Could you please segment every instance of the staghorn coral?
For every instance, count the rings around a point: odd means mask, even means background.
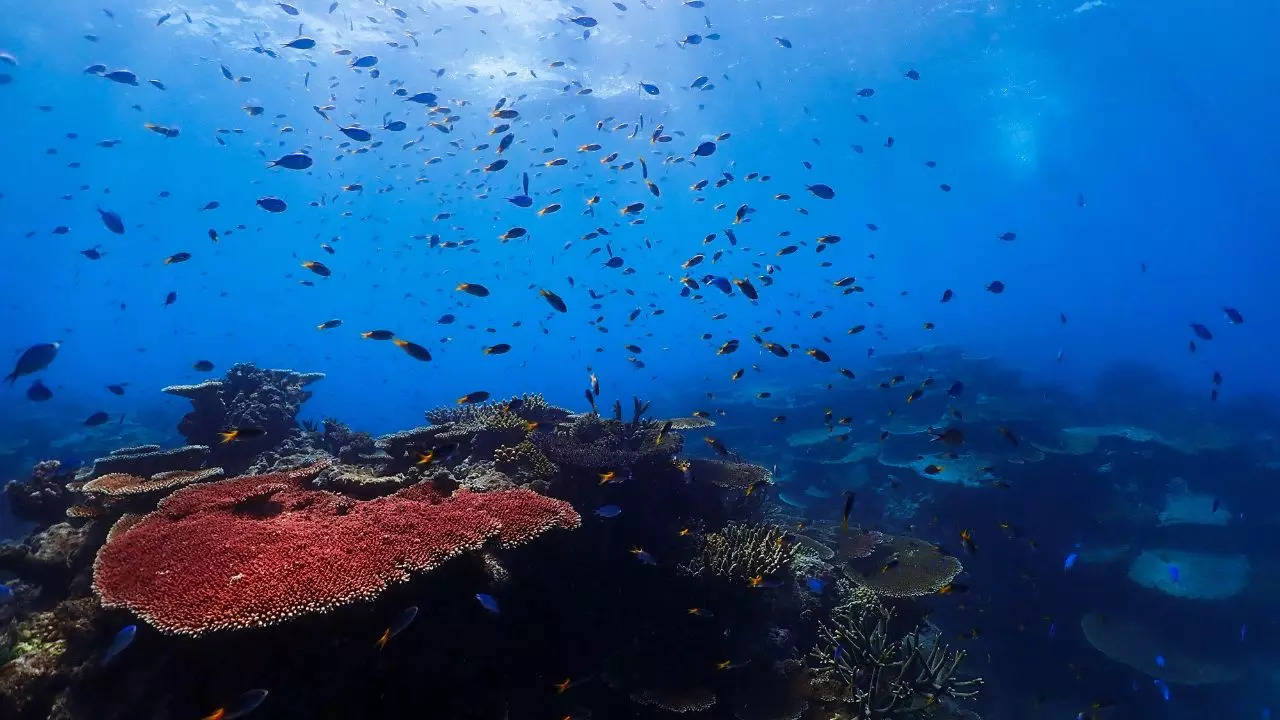
[[[44,523],[50,523],[60,519],[72,502],[71,493],[66,489],[66,484],[71,478],[71,473],[63,470],[60,462],[55,459],[36,463],[27,481],[13,480],[5,484],[4,491],[13,512],[17,517]]]
[[[836,553],[845,576],[857,583],[867,587],[879,595],[890,597],[915,597],[936,593],[952,581],[964,568],[957,558],[942,553],[938,547],[922,540],[903,536],[885,535],[881,543],[874,546],[868,555],[851,556],[843,552]],[[863,543],[854,547],[866,547]]]
[[[745,582],[757,577],[768,577],[790,567],[795,558],[796,550],[795,545],[787,540],[784,532],[779,526],[734,524],[727,527],[719,533],[712,533],[705,536],[698,554],[686,569],[692,574],[709,574],[737,581]]]
[[[753,463],[700,459],[689,459],[690,471],[694,479],[707,482],[723,488],[744,491],[757,482],[771,483],[773,479],[772,473],[765,467]]]
[[[812,689],[816,698],[852,707],[857,717],[872,720],[932,717],[936,711],[958,699],[970,699],[977,695],[981,679],[962,680],[956,677],[956,670],[966,653],[938,645],[936,636],[927,635],[918,627],[901,639],[891,640],[890,624],[894,614],[874,597],[864,593],[834,610],[829,622],[819,623],[819,641],[809,654],[814,672]]]
[[[147,478],[162,472],[180,470],[197,470],[203,467],[210,450],[206,445],[188,445],[168,450],[161,450],[158,446],[148,445],[117,450],[104,457],[96,459],[90,466],[81,470],[77,475],[77,480],[88,481],[101,476],[119,473]]]
[[[314,466],[287,473],[244,477],[187,487],[163,499],[155,511],[113,536],[96,556],[93,587],[105,607],[125,607],[165,633],[199,636],[218,630],[266,626],[378,596],[389,586],[407,581],[413,572],[426,573],[462,553],[477,551],[493,540],[501,549],[519,546],[556,527],[575,529],[582,520],[569,504],[523,489],[482,493],[460,490],[449,497],[428,485],[413,486],[379,499],[361,501],[305,486],[323,467]]]

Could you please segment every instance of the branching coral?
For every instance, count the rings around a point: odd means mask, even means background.
[[[822,699],[854,706],[857,717],[869,720],[930,717],[944,703],[976,697],[982,679],[957,679],[956,670],[966,654],[938,644],[935,637],[923,633],[919,627],[901,639],[893,640],[889,631],[893,613],[872,596],[864,593],[834,611],[829,623],[820,623],[818,642],[810,656],[815,670],[814,693]]]
[[[738,581],[747,581],[757,577],[768,577],[792,565],[796,552],[795,545],[787,539],[782,528],[770,525],[730,525],[719,533],[712,533],[705,536],[700,552],[689,566],[689,570],[694,574],[706,573]]]

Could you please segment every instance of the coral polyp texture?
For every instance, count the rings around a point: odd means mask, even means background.
[[[293,472],[242,477],[184,488],[163,500],[155,511],[115,533],[99,553],[94,568],[94,589],[106,607],[126,607],[165,633],[197,636],[220,630],[266,626],[379,596],[389,586],[407,581],[413,573],[429,572],[455,557],[493,543],[504,549],[521,545],[554,528],[575,529],[582,521],[570,504],[523,489],[483,493],[459,491],[450,496],[427,486],[411,486],[386,497],[363,501],[307,487],[306,482],[324,467],[318,464]]]

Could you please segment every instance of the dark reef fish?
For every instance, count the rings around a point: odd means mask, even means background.
[[[61,346],[61,342],[54,342],[34,345],[26,349],[17,361],[13,371],[3,379],[11,385],[20,377],[36,373],[48,367],[55,359]]]

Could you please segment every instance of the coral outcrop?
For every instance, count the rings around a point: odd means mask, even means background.
[[[303,434],[297,424],[298,411],[313,393],[307,387],[325,376],[321,373],[303,373],[290,370],[260,369],[251,364],[237,364],[230,368],[223,379],[206,381],[195,385],[177,385],[163,388],[163,392],[188,399],[193,407],[180,421],[178,429],[190,445],[208,445],[212,450],[212,461],[234,473],[244,470],[255,453],[267,448],[278,446],[286,438]],[[236,439],[230,443],[223,443],[220,433],[230,428],[254,428],[262,431],[261,435]]]
[[[312,467],[289,473],[245,477],[188,487],[165,498],[153,512],[110,538],[95,562],[94,588],[105,606],[128,608],[164,632],[199,636],[216,630],[273,625],[302,615],[323,613],[347,603],[375,598],[390,585],[407,581],[412,573],[426,573],[462,553],[478,551],[491,542],[504,549],[521,545],[553,528],[576,528],[581,519],[569,504],[524,489],[483,493],[460,491],[448,497],[428,486],[414,486],[385,497],[362,501],[307,487],[306,481],[324,468]]]
[[[67,483],[73,479],[73,473],[64,470],[60,462],[56,460],[41,461],[34,466],[28,478],[24,480],[11,480],[5,484],[4,491],[14,514],[21,518],[47,524],[62,518],[66,510],[73,503],[73,497],[66,487]]]

